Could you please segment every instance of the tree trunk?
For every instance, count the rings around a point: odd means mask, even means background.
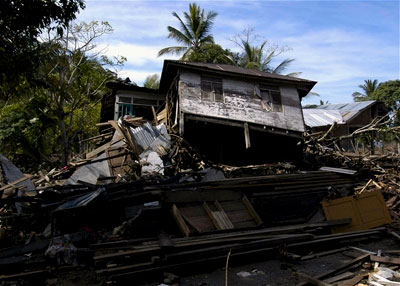
[[[64,166],[66,166],[68,162],[69,154],[69,147],[68,140],[66,132],[65,124],[64,119],[64,112],[61,110],[60,109],[58,113],[59,121],[59,125],[61,133],[61,136],[63,148],[63,158],[62,158]]]

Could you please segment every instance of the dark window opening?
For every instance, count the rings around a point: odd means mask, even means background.
[[[118,104],[118,119],[125,116],[126,115],[132,116],[133,114],[133,105],[131,104],[120,104],[122,103]]]
[[[262,99],[264,104],[268,110],[276,112],[281,112],[283,111],[282,106],[281,95],[279,87],[275,86],[265,85],[260,85],[260,90]]]
[[[202,100],[219,102],[224,102],[223,90],[222,79],[216,78],[205,77],[201,77],[201,98]]]

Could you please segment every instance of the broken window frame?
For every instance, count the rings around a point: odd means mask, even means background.
[[[279,86],[261,84],[259,85],[260,93],[264,105],[265,105],[269,111],[278,112],[283,112],[283,110],[281,94]]]
[[[202,76],[201,79],[201,99],[205,101],[220,102],[224,103],[223,83],[221,78],[216,78],[212,77]]]

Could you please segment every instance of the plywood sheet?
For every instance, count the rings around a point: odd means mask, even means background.
[[[348,218],[352,218],[352,223],[344,226],[333,227],[331,232],[336,233],[369,229],[391,223],[391,218],[382,195],[378,190],[373,192],[366,192],[356,196],[351,196],[322,202],[323,209],[327,220],[331,220]]]

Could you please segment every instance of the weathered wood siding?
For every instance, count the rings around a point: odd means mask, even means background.
[[[188,72],[182,72],[180,76],[179,87],[179,95],[181,112],[211,117],[235,120],[280,128],[290,130],[303,132],[305,129],[299,96],[295,86],[280,86],[283,112],[278,112],[268,111],[262,108],[261,99],[254,95],[254,88],[257,83],[236,80],[227,78],[223,78],[224,103],[201,100],[201,80],[200,75]]]

